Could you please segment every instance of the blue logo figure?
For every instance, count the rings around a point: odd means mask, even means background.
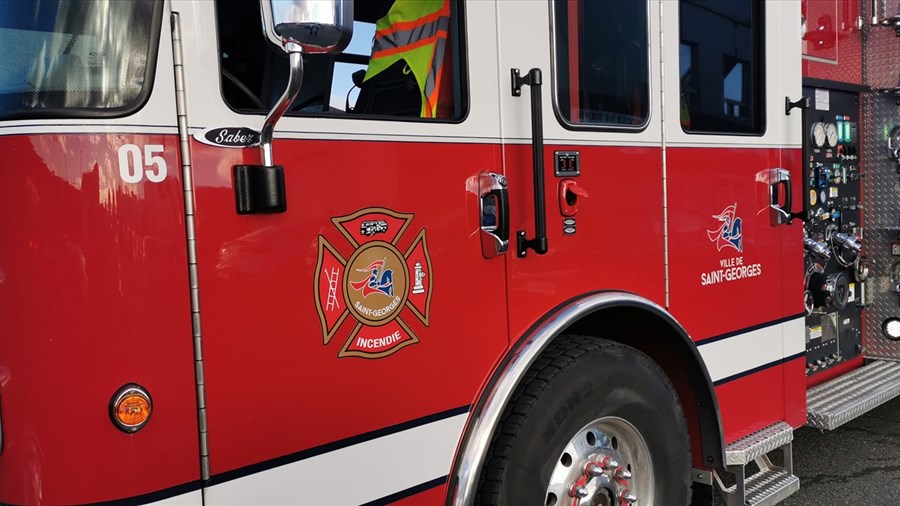
[[[718,227],[712,230],[706,230],[710,241],[715,243],[718,251],[726,247],[730,247],[735,249],[739,252],[743,252],[742,235],[742,220],[736,214],[736,202],[724,209],[722,213],[712,216],[721,223]]]
[[[357,269],[358,272],[370,272],[369,276],[362,280],[350,283],[354,290],[360,291],[365,298],[374,293],[380,293],[386,296],[394,297],[393,277],[393,273],[391,269],[385,269],[386,259],[382,260],[376,260],[364,269]]]

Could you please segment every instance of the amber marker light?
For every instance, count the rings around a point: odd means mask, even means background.
[[[127,384],[120,388],[114,395],[110,403],[110,416],[114,425],[119,429],[128,433],[136,432],[147,423],[152,413],[152,401],[146,390],[138,384]]]

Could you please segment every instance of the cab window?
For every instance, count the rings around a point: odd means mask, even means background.
[[[557,113],[566,125],[577,127],[592,126],[639,129],[647,123],[649,116],[649,101],[648,10],[647,2],[634,0],[576,1],[561,0],[554,2],[554,36],[556,97],[555,102]]]
[[[139,108],[149,95],[162,14],[162,2],[151,0],[25,0],[0,2],[0,90],[0,118],[115,116],[128,114]]]
[[[764,105],[763,88],[764,78],[763,45],[763,2],[759,0],[681,0],[679,4],[680,24],[680,112],[682,129],[689,133],[760,134],[764,131]]]
[[[304,73],[301,91],[286,114],[343,117],[446,121],[461,120],[465,114],[466,102],[463,58],[462,7],[457,0],[368,0],[354,2],[353,35],[348,47],[339,55],[304,55]],[[239,113],[265,114],[274,106],[284,91],[288,76],[288,59],[286,53],[269,43],[262,32],[260,8],[257,2],[218,0],[216,7],[222,95],[228,106]]]

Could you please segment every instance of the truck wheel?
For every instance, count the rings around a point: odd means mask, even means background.
[[[660,367],[642,352],[624,345],[586,336],[563,336],[551,345],[534,363],[515,392],[494,435],[481,477],[476,502],[485,505],[593,505],[616,506],[635,503],[641,506],[690,504],[691,464],[690,444],[685,419],[676,393]]]

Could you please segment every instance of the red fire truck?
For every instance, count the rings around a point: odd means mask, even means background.
[[[897,176],[900,143],[900,15],[895,2],[879,0],[711,1],[261,0],[28,0],[0,5],[0,146],[7,162],[0,187],[0,453],[0,504],[448,504],[645,505],[712,504],[716,493],[729,505],[775,504],[800,488],[790,459],[793,429],[806,425],[831,430],[900,393],[900,187]]]

